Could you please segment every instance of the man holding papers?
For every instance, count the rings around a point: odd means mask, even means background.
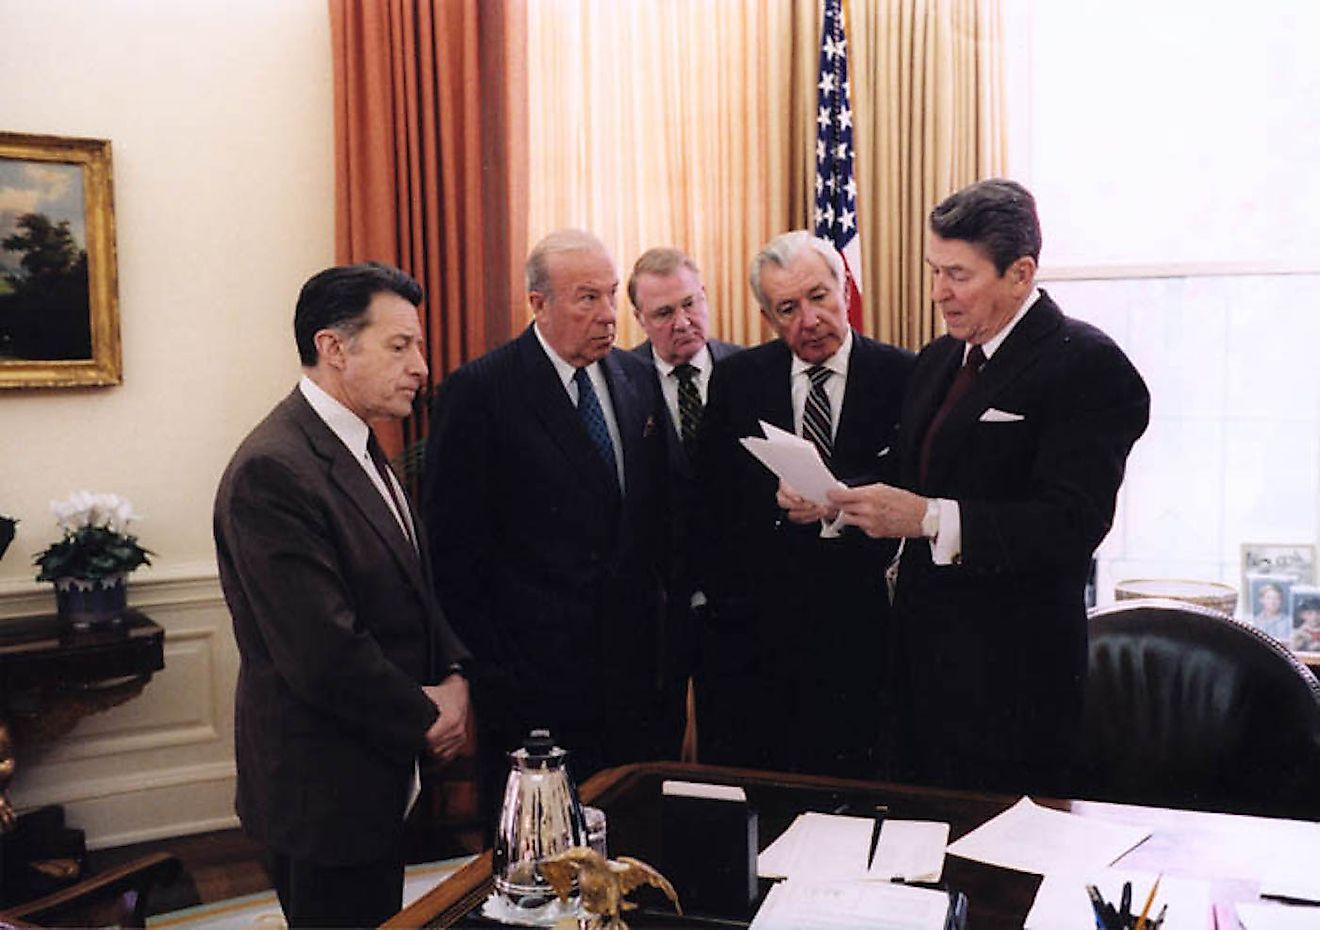
[[[1128,453],[1148,423],[1149,396],[1143,380],[1121,350],[1098,329],[1065,316],[1034,280],[1042,238],[1033,197],[1014,181],[990,180],[974,184],[942,201],[930,214],[926,260],[932,272],[934,298],[949,332],[921,351],[904,406],[896,451],[901,468],[901,488],[880,484],[829,493],[845,521],[878,538],[906,538],[896,591],[897,646],[917,781],[1019,791],[1058,788],[1064,778],[1081,722],[1087,655],[1084,591],[1091,555],[1109,530]]]
[[[742,438],[765,436],[762,423],[810,440],[834,475],[846,481],[873,480],[884,473],[889,441],[913,358],[907,352],[862,337],[847,326],[841,260],[832,245],[802,230],[775,237],[751,262],[750,285],[778,340],[729,356],[715,367],[695,456],[702,531],[695,536],[709,547],[701,560],[703,589],[712,603],[704,626],[697,694],[700,761],[839,775],[869,775],[888,762],[882,691],[886,683],[889,606],[882,571],[896,549],[892,541],[871,539],[857,530],[791,524],[776,503],[777,477],[742,446]]]

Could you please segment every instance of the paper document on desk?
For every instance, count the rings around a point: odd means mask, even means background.
[[[757,437],[746,437],[739,440],[746,449],[801,496],[821,506],[829,506],[828,491],[846,487],[829,470],[822,460],[816,446],[804,438],[792,434],[764,421],[758,421],[765,438]]]
[[[1237,918],[1244,930],[1314,930],[1320,926],[1320,910],[1310,906],[1291,906],[1280,903],[1238,903],[1235,908]],[[1227,926],[1221,921],[1220,928]]]
[[[950,898],[945,891],[877,881],[825,881],[791,879],[772,886],[748,930],[903,930],[944,930]]]
[[[1204,880],[1161,876],[1151,873],[1109,868],[1077,873],[1050,872],[1045,875],[1024,923],[1024,930],[1084,930],[1095,925],[1094,911],[1086,889],[1087,884],[1095,885],[1106,902],[1118,907],[1124,882],[1132,882],[1133,912],[1139,912],[1158,876],[1160,883],[1148,917],[1153,920],[1167,904],[1165,919],[1159,930],[1205,930],[1209,920],[1211,901],[1209,882]]]
[[[882,825],[869,874],[873,877],[888,880],[896,878],[911,882],[940,882],[950,828],[948,824],[940,822],[892,820],[886,819]]]
[[[948,847],[950,854],[1007,868],[1044,875],[1050,872],[1088,872],[1111,864],[1150,835],[1145,829],[1075,815],[1039,806],[1024,796],[1012,807],[969,833]]]
[[[837,878],[864,877],[867,873],[867,859],[874,819],[868,818],[808,812],[799,815],[790,826],[758,856],[758,876],[765,878]]]

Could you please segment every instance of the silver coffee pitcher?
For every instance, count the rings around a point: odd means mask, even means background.
[[[582,808],[567,763],[568,751],[556,746],[548,730],[533,730],[521,748],[510,753],[511,767],[506,784],[500,817],[494,842],[493,869],[496,892],[511,906],[518,909],[537,909],[554,901],[555,894],[537,867],[541,861],[573,847],[587,845],[587,833]]]

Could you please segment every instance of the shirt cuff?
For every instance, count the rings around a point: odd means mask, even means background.
[[[928,502],[926,514],[922,522],[923,533],[930,541],[932,561],[935,565],[956,565],[961,563],[961,525],[959,504],[955,501],[944,499],[933,499]]]

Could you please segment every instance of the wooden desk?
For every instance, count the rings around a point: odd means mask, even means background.
[[[845,804],[860,811],[875,803],[887,803],[890,818],[945,821],[951,825],[951,842],[1016,803],[1017,797],[934,790],[911,786],[800,776],[678,763],[647,763],[600,772],[581,787],[582,801],[604,808],[608,817],[608,839],[611,855],[630,854],[654,863],[659,862],[660,784],[667,778],[742,785],[759,815],[760,847],[765,848],[801,810],[831,811]],[[1264,851],[1320,849],[1320,824],[1264,818],[1036,798],[1039,803],[1085,816],[1143,826],[1151,831],[1152,837],[1119,860],[1123,867],[1212,879],[1212,897],[1221,902],[1255,898],[1255,875]],[[1040,877],[948,856],[943,878],[969,897],[968,927],[978,930],[1016,930],[1021,927],[1039,885]],[[489,850],[386,923],[384,927],[488,927],[497,925],[473,916],[491,890],[491,860]],[[651,927],[713,926],[707,922],[641,915],[627,918],[635,930]]]

